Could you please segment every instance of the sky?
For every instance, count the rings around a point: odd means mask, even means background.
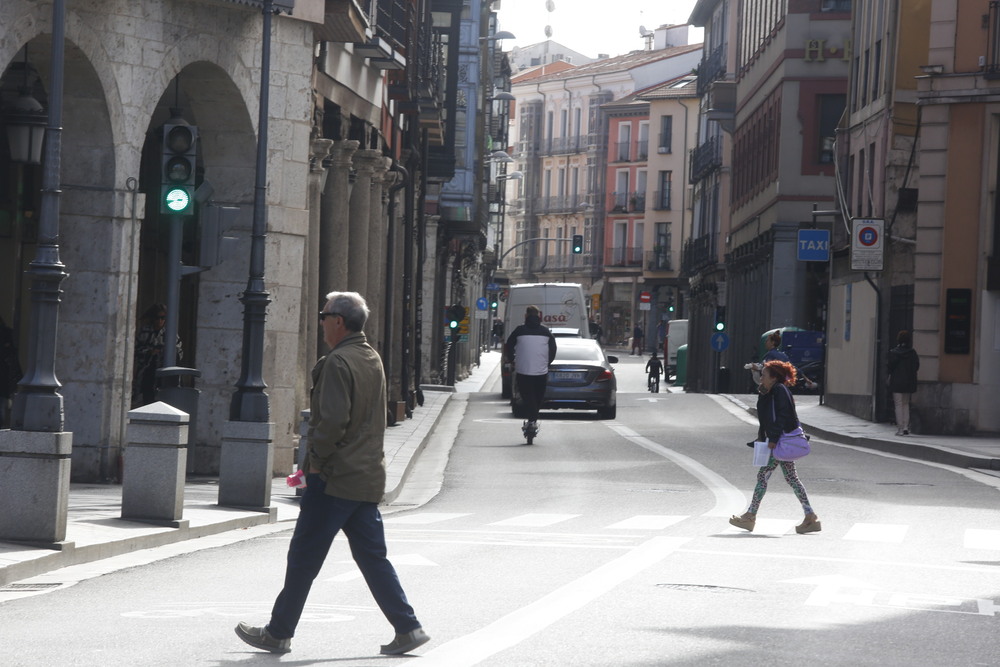
[[[516,46],[523,47],[547,40],[543,29],[548,25],[552,27],[552,40],[589,57],[596,57],[599,52],[613,56],[644,48],[644,42],[639,33],[639,26],[652,30],[663,24],[685,24],[697,0],[552,0],[554,11],[546,11],[546,0],[501,0],[498,12],[498,28],[513,33],[517,39],[501,41],[502,48],[507,51]],[[690,39],[697,44],[702,39],[702,30],[698,28]]]

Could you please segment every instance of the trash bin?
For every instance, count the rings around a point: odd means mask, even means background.
[[[688,348],[687,344],[677,347],[676,358],[676,370],[674,386],[685,386],[686,382],[686,360]]]
[[[161,368],[156,370],[157,384],[156,399],[183,411],[189,415],[187,450],[187,472],[194,472],[194,453],[191,448],[195,438],[199,396],[200,392],[195,386],[195,379],[200,377],[201,373],[199,369],[172,366]]]

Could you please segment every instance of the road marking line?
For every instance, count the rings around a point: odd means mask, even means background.
[[[736,511],[747,506],[746,498],[742,492],[720,475],[693,459],[668,448],[644,437],[619,422],[602,422],[619,435],[650,451],[673,461],[702,482],[716,496],[716,503],[713,509],[703,514],[703,516],[720,516],[729,517]]]
[[[429,524],[442,522],[471,515],[471,513],[438,513],[429,512],[423,513],[398,516],[383,519],[385,524]]]
[[[685,554],[710,555],[722,557],[780,559],[863,565],[868,566],[883,566],[897,569],[903,567],[931,570],[936,570],[995,575],[997,569],[984,567],[943,565],[914,562],[853,558],[817,556],[810,556],[769,553],[743,552],[697,549],[678,549],[677,553]]]
[[[416,659],[415,663],[421,662],[438,667],[474,665],[529,638],[559,620],[581,608],[632,577],[639,572],[663,560],[692,538],[657,537],[649,540],[616,559],[561,587],[530,604],[503,617],[479,630],[446,643]]]
[[[980,549],[1000,550],[1000,530],[974,529],[966,529],[964,539],[964,548]]]
[[[843,539],[847,540],[901,544],[908,529],[908,525],[892,524],[855,523],[849,531],[844,535]]]
[[[686,515],[638,515],[605,527],[607,529],[640,530],[661,530],[681,522],[689,517]]]
[[[487,525],[500,526],[539,527],[546,527],[581,516],[578,514],[558,514],[530,513],[494,522]]]

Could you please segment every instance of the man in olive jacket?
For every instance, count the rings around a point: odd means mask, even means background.
[[[307,484],[289,549],[284,586],[273,607],[270,622],[262,628],[239,623],[235,633],[248,644],[275,653],[287,653],[311,586],[322,566],[335,535],[342,529],[350,545],[352,555],[377,603],[397,633],[389,644],[381,646],[381,654],[404,654],[429,641],[401,587],[395,570],[386,556],[385,536],[378,504],[384,495],[386,479],[383,446],[386,423],[386,384],[382,362],[362,331],[369,312],[364,299],[356,292],[332,292],[320,316],[325,340],[332,352],[318,361],[312,372],[311,415],[308,435]]]

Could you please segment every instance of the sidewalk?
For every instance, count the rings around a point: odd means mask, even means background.
[[[11,583],[68,566],[88,563],[141,550],[269,523],[294,521],[298,514],[298,504],[294,490],[287,487],[283,476],[273,479],[270,512],[254,512],[218,506],[218,478],[191,478],[185,485],[183,524],[179,529],[120,519],[122,491],[121,485],[71,484],[68,512],[66,541],[50,549],[0,541],[0,592]],[[415,407],[412,417],[387,430],[385,440],[387,479],[386,502],[390,502],[397,496],[417,454],[421,451],[453,394],[479,391],[499,366],[500,354],[492,351],[482,354],[481,365],[455,387],[423,386],[424,405]]]
[[[800,422],[807,433],[830,441],[883,451],[914,459],[945,464],[963,468],[974,468],[1000,477],[1000,436],[958,436],[913,434],[906,436],[895,436],[895,426],[887,423],[873,423],[819,404],[819,397],[814,395],[797,395],[795,401]],[[722,395],[754,415],[757,397],[752,395]]]

